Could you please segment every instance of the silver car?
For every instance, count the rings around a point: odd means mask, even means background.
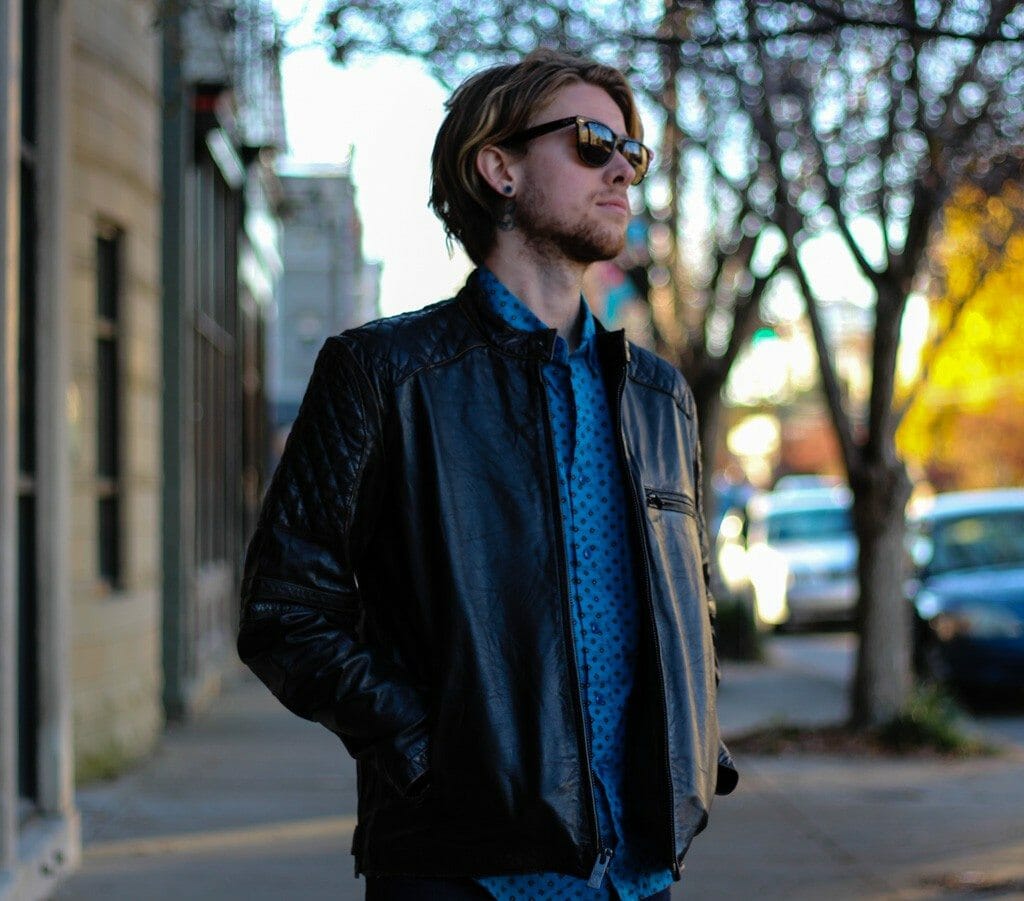
[[[858,592],[856,572],[857,544],[850,517],[851,495],[845,486],[762,492],[751,499],[742,518],[733,513],[724,517],[718,544],[718,559],[722,580],[731,592],[750,599],[756,624],[762,629],[784,625],[802,626],[814,623],[851,620],[855,614]]]

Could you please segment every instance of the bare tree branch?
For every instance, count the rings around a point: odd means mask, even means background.
[[[906,35],[924,38],[946,38],[966,40],[977,45],[986,45],[996,43],[1005,43],[1020,40],[1021,34],[1010,36],[1000,35],[987,28],[980,34],[975,34],[937,27],[921,26],[914,18],[889,21],[848,15],[842,9],[812,0],[800,0],[804,5],[819,15],[831,21],[836,26],[867,28],[884,31],[891,30],[898,31]]]
[[[845,466],[849,473],[854,473],[860,468],[861,462],[860,452],[855,442],[850,417],[844,413],[842,393],[837,374],[831,362],[831,355],[819,310],[820,300],[813,290],[792,241],[786,255],[789,270],[797,277],[803,299],[819,361],[822,386]]]
[[[842,197],[839,187],[832,181],[827,172],[824,148],[820,136],[809,122],[808,129],[816,150],[818,174],[826,186],[825,200],[827,205],[834,215],[837,227],[863,275],[877,288],[882,278],[886,274],[885,270],[878,270],[868,261],[854,237],[850,228],[848,219],[842,208]],[[809,111],[805,98],[801,98],[804,104],[805,117],[809,119]]]
[[[847,22],[790,28],[752,37],[724,37],[699,39],[635,32],[628,33],[629,39],[637,43],[676,46],[692,46],[699,49],[725,48],[736,46],[756,46],[780,39],[794,37],[818,37],[837,34],[842,28],[852,27],[882,31],[893,31],[924,39],[940,39],[961,40],[980,47],[997,44],[1016,44],[1024,38],[1021,34],[989,37],[956,32],[951,30],[919,27],[908,23],[887,23],[851,19]]]
[[[781,269],[784,257],[780,256],[769,272],[764,275],[755,277],[753,286],[749,294],[738,299],[734,310],[733,327],[726,350],[720,360],[720,366],[726,373],[730,370],[738,355],[760,323],[759,313],[761,300],[767,287]]]
[[[945,328],[935,332],[931,340],[922,353],[922,362],[918,376],[904,400],[894,408],[893,416],[896,429],[917,400],[928,381],[933,367],[941,351],[954,331],[963,312],[967,307],[970,300],[981,287],[986,277],[979,277],[970,291],[959,298],[954,304],[950,312],[950,317]]]

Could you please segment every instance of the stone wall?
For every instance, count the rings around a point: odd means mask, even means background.
[[[161,300],[160,295],[160,40],[154,25],[157,4],[148,0],[77,0],[74,9],[69,140],[72,145],[69,187],[71,276],[68,282],[72,361],[69,399],[72,493],[71,517],[72,673],[76,769],[82,778],[100,775],[150,751],[163,725],[161,690],[160,543],[161,388],[160,349]],[[122,283],[118,327],[120,407],[120,502],[122,579],[113,587],[100,578],[98,543],[97,418],[97,236],[110,228],[120,233]]]

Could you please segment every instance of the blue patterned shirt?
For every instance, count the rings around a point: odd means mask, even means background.
[[[610,409],[597,357],[595,320],[581,298],[582,332],[580,347],[570,353],[564,338],[556,337],[554,359],[542,367],[556,451],[560,501],[568,570],[574,645],[591,754],[590,762],[602,844],[616,851],[600,889],[588,889],[587,880],[555,872],[480,878],[479,882],[500,901],[549,901],[567,899],[642,899],[661,891],[673,882],[669,868],[652,869],[623,834],[627,703],[632,689],[638,642],[639,612],[627,523],[625,488],[616,446]],[[512,327],[524,331],[547,330],[547,326],[486,268],[479,269],[480,286],[495,311]]]

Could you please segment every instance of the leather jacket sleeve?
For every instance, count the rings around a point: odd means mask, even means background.
[[[423,784],[428,766],[427,698],[423,689],[392,656],[360,639],[363,604],[355,575],[364,529],[369,528],[363,476],[379,448],[380,414],[375,392],[343,336],[329,339],[318,357],[306,394],[265,499],[245,560],[238,650],[241,658],[288,709],[333,731],[355,758],[370,758],[399,795]]]
[[[708,602],[714,648],[714,676],[716,689],[720,680],[720,670],[717,649],[716,614],[716,604],[711,591],[709,549],[703,491],[702,451],[698,439],[694,441],[695,448],[694,481],[697,498],[697,519],[700,538],[703,576]],[[726,745],[720,737],[718,752],[716,794],[726,795],[732,792],[738,783],[739,777],[736,766]]]

